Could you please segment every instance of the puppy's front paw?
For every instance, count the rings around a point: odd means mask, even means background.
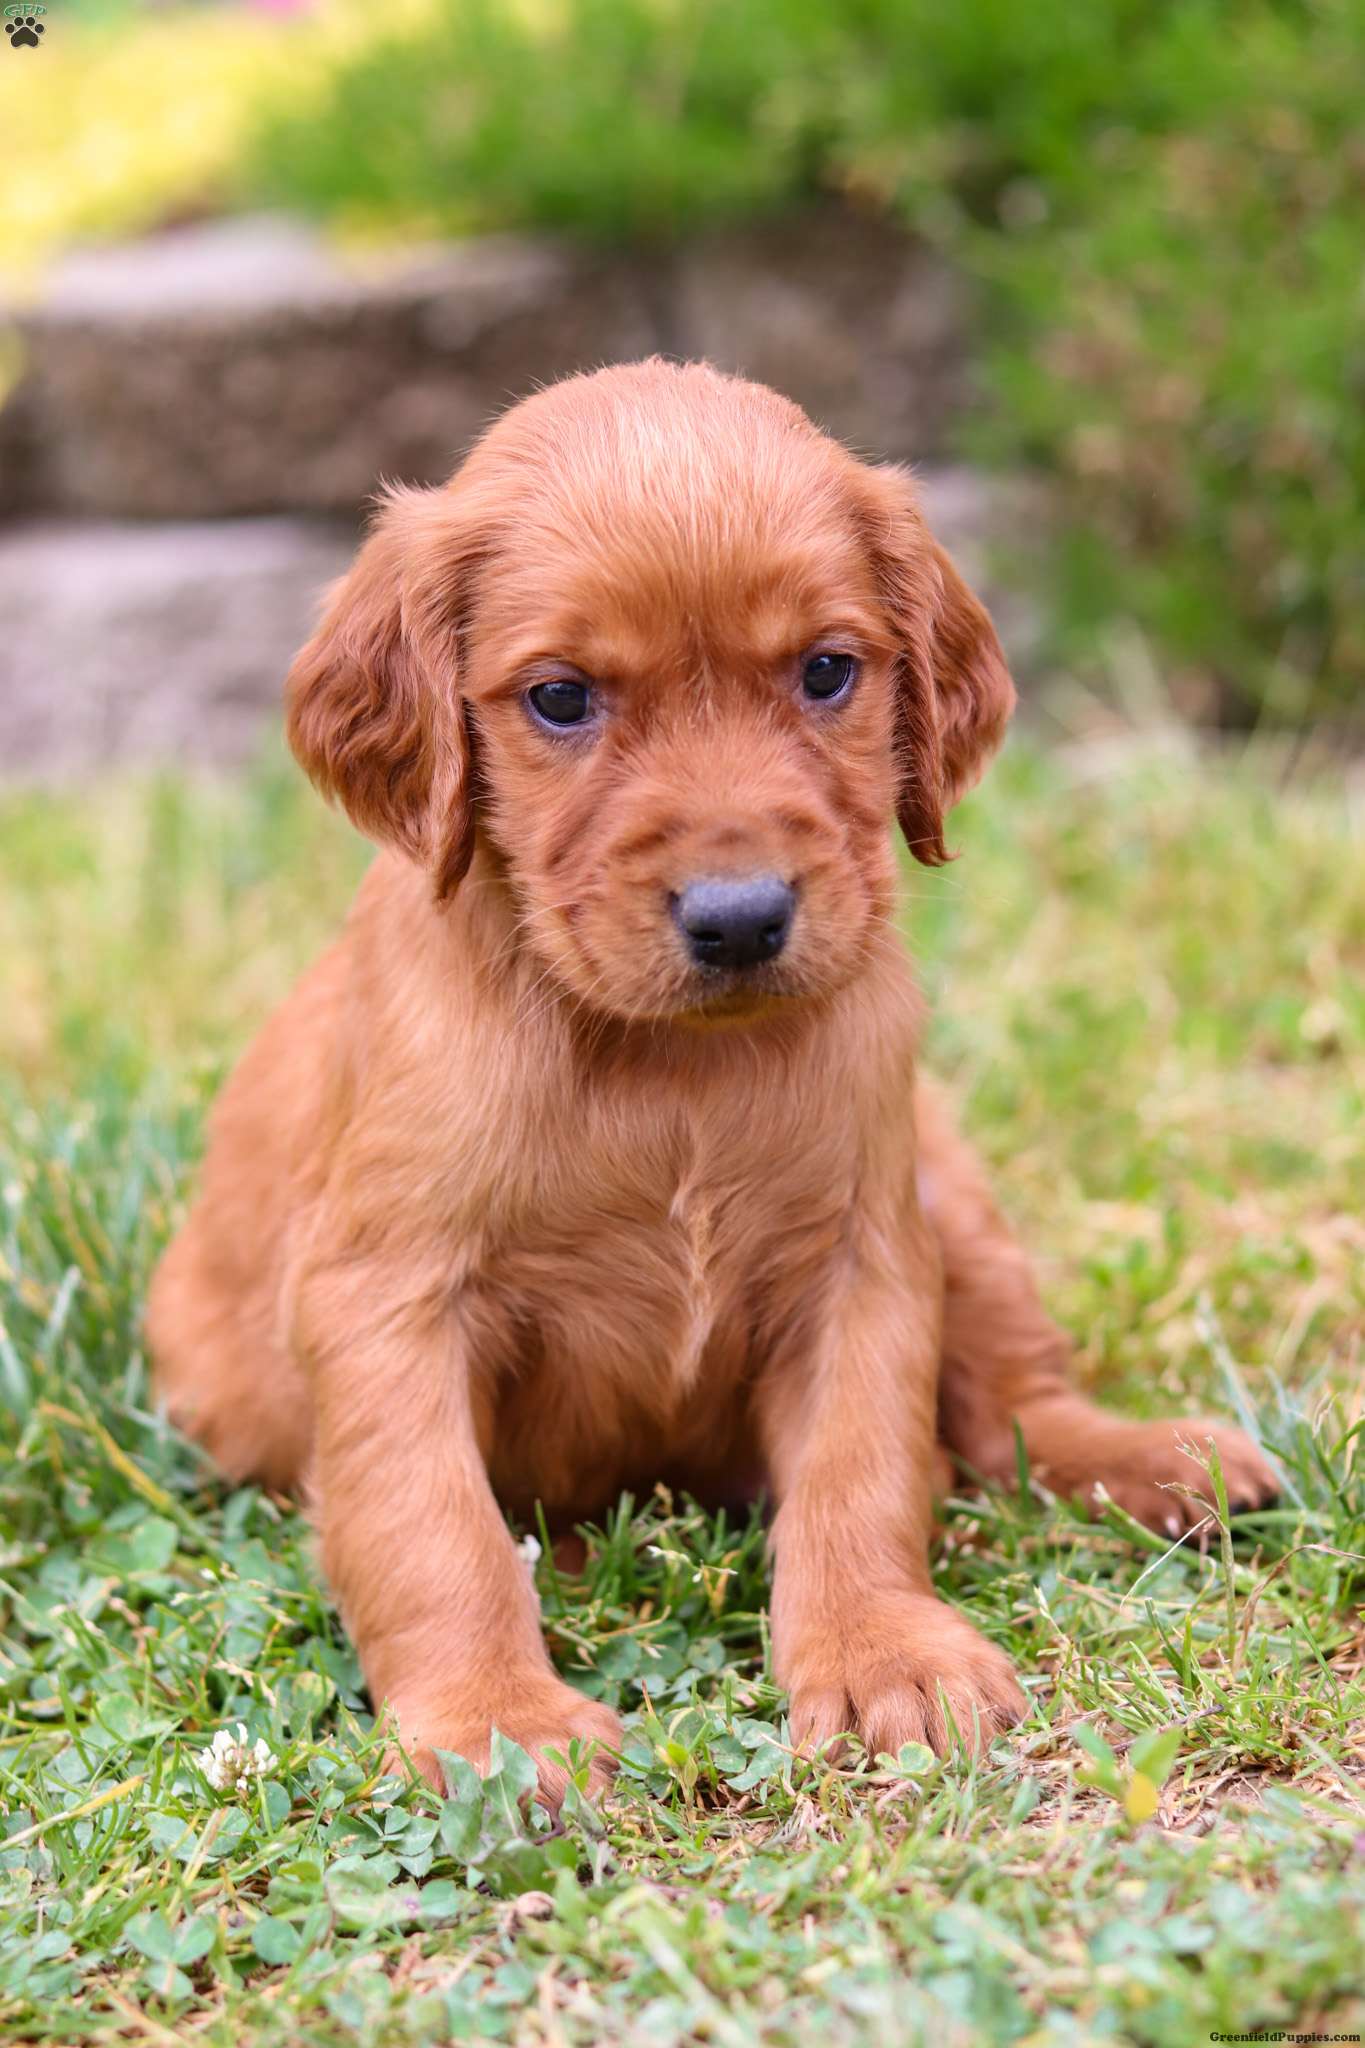
[[[1027,1704],[1006,1656],[933,1595],[894,1595],[851,1604],[848,1614],[798,1631],[788,1654],[778,1656],[779,1677],[789,1686],[792,1736],[801,1747],[818,1747],[847,1732],[859,1734],[869,1754],[896,1754],[905,1743],[927,1744],[940,1754],[948,1752],[953,1726],[969,1746],[983,1748],[1022,1717]]]
[[[538,1671],[516,1686],[504,1680],[495,1699],[459,1693],[424,1701],[398,1699],[390,1702],[403,1752],[438,1791],[444,1788],[436,1750],[462,1755],[483,1773],[489,1766],[492,1727],[529,1753],[537,1767],[537,1797],[554,1812],[559,1809],[569,1782],[567,1769],[549,1756],[552,1750],[568,1761],[572,1742],[598,1745],[590,1760],[587,1790],[592,1797],[606,1790],[617,1766],[610,1752],[619,1748],[623,1731],[615,1712]]]

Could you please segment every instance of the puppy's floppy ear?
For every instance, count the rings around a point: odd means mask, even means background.
[[[938,865],[950,858],[943,840],[944,816],[977,780],[1002,737],[1015,702],[1015,689],[990,616],[926,528],[908,472],[889,467],[863,470],[872,549],[884,597],[901,649],[896,741],[902,762],[897,814],[909,848],[924,864]]]
[[[329,799],[338,798],[359,830],[431,870],[438,899],[449,895],[469,865],[474,841],[469,736],[456,684],[455,580],[468,550],[448,492],[405,490],[390,493],[352,569],[332,591],[320,627],[292,664],[285,686],[288,742],[308,775]]]

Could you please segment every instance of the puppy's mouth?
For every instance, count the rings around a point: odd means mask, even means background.
[[[798,1008],[814,996],[788,960],[742,968],[701,967],[691,960],[657,958],[657,979],[647,971],[642,983],[619,979],[596,958],[596,948],[585,943],[585,935],[579,933],[575,949],[582,959],[584,985],[592,990],[592,1000],[624,1015],[699,1031],[744,1029]]]
[[[739,984],[710,994],[702,992],[694,1002],[683,1004],[672,1013],[674,1021],[683,1027],[699,1030],[745,1029],[790,1010],[803,1000],[799,993],[770,986]]]

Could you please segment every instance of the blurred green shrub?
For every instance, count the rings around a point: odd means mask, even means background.
[[[539,223],[612,237],[667,235],[699,222],[790,207],[822,193],[897,211],[973,268],[991,295],[993,408],[973,432],[995,458],[1046,466],[1061,480],[1062,527],[1054,553],[1059,629],[1070,659],[1096,655],[1116,616],[1139,620],[1188,708],[1232,720],[1338,718],[1355,708],[1364,669],[1365,263],[1365,0],[953,0],[529,0],[438,0],[396,32],[379,28],[264,127],[256,164],[269,194],[335,216],[458,229]]]
[[[998,203],[1009,231],[973,245],[980,265],[1001,284],[1015,318],[992,363],[997,404],[982,437],[1001,457],[1040,460],[1063,478],[1066,523],[1053,557],[1058,618],[1074,655],[1091,651],[1116,615],[1137,619],[1160,651],[1184,709],[1236,721],[1365,723],[1365,10],[1354,0],[1307,4],[1163,7],[1126,84],[1134,99],[1093,132],[1084,157],[1030,186],[1002,189]]]

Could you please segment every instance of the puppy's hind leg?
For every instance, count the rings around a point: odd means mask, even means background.
[[[145,1320],[156,1394],[179,1429],[202,1445],[220,1471],[232,1482],[254,1480],[277,1492],[297,1491],[304,1481],[314,1434],[313,1402],[308,1379],[275,1328],[275,1300],[216,1270],[192,1215],[161,1261],[153,1280]]]
[[[1275,1475],[1255,1445],[1232,1424],[1204,1418],[1141,1422],[1112,1415],[1082,1395],[1071,1382],[1071,1340],[1045,1313],[1030,1261],[997,1208],[981,1162],[959,1134],[941,1100],[921,1082],[916,1099],[922,1207],[940,1242],[945,1288],[939,1427],[949,1452],[986,1478],[1007,1484],[1016,1473],[1015,1424],[1021,1433],[1032,1474],[1058,1495],[1097,1505],[1100,1488],[1146,1525],[1177,1535],[1201,1520],[1207,1508],[1176,1488],[1208,1492],[1208,1475],[1180,1446],[1216,1442],[1233,1511],[1264,1505],[1277,1491]]]

